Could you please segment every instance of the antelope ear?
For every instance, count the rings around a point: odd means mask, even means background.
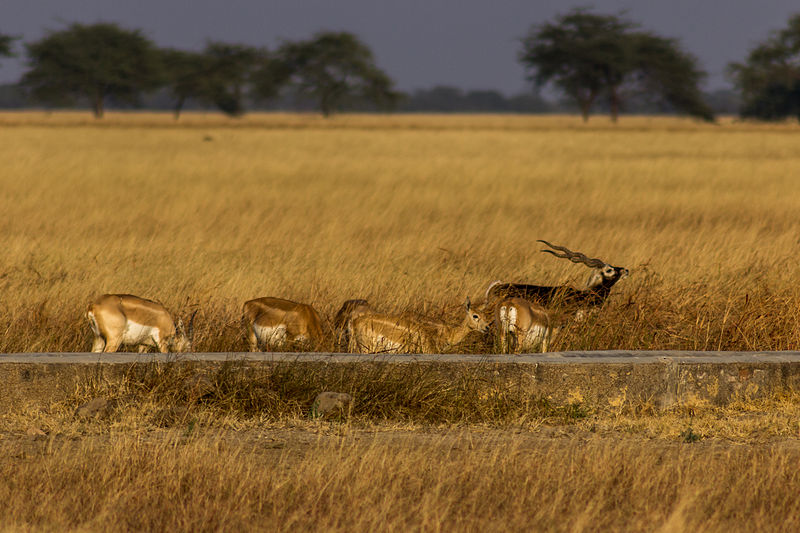
[[[470,299],[467,295],[465,305],[468,312],[471,308],[471,304]]]

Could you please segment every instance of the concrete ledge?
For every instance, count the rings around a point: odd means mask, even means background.
[[[546,398],[554,404],[582,403],[597,409],[616,409],[632,405],[663,408],[679,405],[702,406],[723,406],[737,400],[750,400],[800,391],[800,352],[683,352],[661,351],[603,351],[599,352],[565,352],[518,356],[496,355],[362,355],[319,353],[282,353],[102,354],[76,353],[3,354],[0,358],[0,408],[52,401],[54,389],[69,395],[83,380],[99,378],[112,382],[140,364],[188,363],[194,365],[199,372],[212,372],[226,362],[235,362],[245,368],[267,365],[311,365],[323,388],[327,374],[350,372],[356,375],[377,365],[401,372],[411,363],[436,374],[438,378],[456,383],[464,377],[476,378],[489,394],[512,390],[524,397]]]
[[[141,362],[164,362],[187,361],[210,362],[240,361],[281,362],[339,362],[343,363],[364,362],[408,363],[413,362],[461,363],[566,364],[648,364],[669,362],[684,363],[783,363],[800,362],[800,351],[729,352],[725,351],[640,351],[608,350],[595,351],[550,352],[543,354],[509,355],[485,354],[357,354],[326,352],[219,352],[174,354],[120,352],[109,354],[100,354],[88,352],[20,353],[0,354],[0,365],[5,363],[70,364],[125,364]]]

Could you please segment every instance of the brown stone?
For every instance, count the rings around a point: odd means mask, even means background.
[[[77,408],[75,414],[80,418],[86,418],[103,417],[109,415],[113,408],[113,404],[104,398],[95,398],[81,405]]]
[[[346,414],[351,406],[353,399],[349,394],[333,392],[322,392],[316,397],[312,406],[312,416],[326,417],[331,415],[340,414]]]

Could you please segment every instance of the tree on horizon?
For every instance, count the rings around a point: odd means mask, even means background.
[[[76,98],[86,98],[96,118],[102,118],[107,99],[111,98],[136,104],[143,92],[156,89],[163,81],[160,57],[154,44],[137,30],[126,30],[113,23],[99,23],[88,25],[74,23],[64,30],[51,32],[39,41],[25,45],[31,67],[23,76],[22,85],[29,89],[35,99],[54,104],[72,103]]]
[[[0,34],[0,57],[14,57],[12,47],[13,42],[18,38],[8,35]]]
[[[708,121],[713,121],[713,112],[703,99],[699,85],[705,74],[698,68],[695,57],[681,49],[676,40],[639,30],[636,24],[620,16],[595,14],[584,8],[577,8],[549,22],[533,26],[522,42],[523,46],[518,59],[528,71],[528,78],[539,87],[549,84],[555,85],[578,105],[584,121],[588,120],[593,105],[601,98],[606,98],[612,120],[616,121],[627,93],[645,92],[665,105]]]
[[[245,112],[244,100],[247,95],[254,70],[263,52],[252,46],[214,41],[210,41],[206,46],[202,54],[206,70],[203,90],[200,95],[201,99],[211,103],[228,115],[233,117],[240,116]]]
[[[743,63],[731,63],[728,68],[735,85],[740,90],[742,98],[742,107],[739,113],[746,118],[755,118],[765,120],[778,120],[793,116],[800,120],[800,12],[790,18],[786,27],[778,32],[774,32],[763,42],[757,45],[751,50]]]
[[[395,104],[399,96],[393,87],[393,81],[376,65],[371,50],[353,34],[348,32],[321,32],[316,34],[309,40],[285,43],[278,52],[283,63],[286,77],[290,84],[302,95],[314,99],[323,115],[327,117],[347,103],[355,100],[368,101],[380,107],[390,107]]]

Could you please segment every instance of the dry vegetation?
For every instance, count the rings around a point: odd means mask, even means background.
[[[326,122],[313,116],[268,115],[237,121],[189,116],[177,123],[165,115],[120,115],[96,124],[81,115],[8,114],[0,116],[1,210],[0,307],[0,351],[86,351],[91,345],[83,314],[90,297],[103,292],[129,292],[161,300],[174,311],[201,310],[197,348],[202,351],[244,349],[238,318],[241,302],[254,296],[275,295],[312,303],[328,318],[346,298],[365,297],[384,310],[408,310],[454,319],[465,294],[478,298],[493,279],[583,283],[586,269],[539,253],[536,238],[547,238],[632,269],[632,277],[617,286],[605,316],[564,338],[557,348],[793,349],[800,340],[796,260],[800,161],[796,126],[707,125],[676,119],[630,118],[614,129],[599,119],[585,127],[572,117],[337,117]]]
[[[800,196],[800,126],[725,122],[717,127],[678,119],[625,118],[615,127],[598,118],[585,126],[576,117],[354,116],[253,115],[236,121],[214,116],[110,115],[100,123],[82,114],[0,113],[0,352],[87,351],[92,339],[83,314],[89,299],[102,292],[128,292],[160,300],[180,315],[198,309],[198,350],[245,350],[238,314],[244,300],[269,294],[311,303],[329,320],[344,299],[362,297],[384,311],[407,310],[456,321],[465,295],[478,299],[492,280],[583,283],[587,269],[539,253],[539,237],[632,269],[631,277],[619,283],[602,314],[562,335],[555,349],[797,349],[800,344],[798,240]],[[280,366],[245,379],[225,365],[212,377],[213,391],[197,398],[181,387],[191,367],[141,367],[121,381],[90,380],[43,403],[20,401],[0,408],[0,528],[16,530],[467,530],[798,530],[800,513],[800,399],[794,394],[726,407],[657,412],[644,405],[610,413],[505,394],[481,397],[468,379],[448,385],[418,368],[393,377],[375,367],[347,386],[357,399],[351,416],[335,422],[308,419],[309,400],[317,392],[306,373]],[[97,395],[113,400],[113,412],[99,419],[76,419],[75,406]]]
[[[623,440],[581,435],[555,439],[529,434],[478,432],[437,433],[423,438],[408,432],[379,433],[348,431],[341,435],[313,428],[291,431],[261,430],[233,440],[217,433],[192,438],[171,430],[146,437],[123,435],[78,440],[56,439],[19,446],[15,461],[0,462],[0,472],[8,481],[0,489],[0,509],[7,527],[59,530],[213,531],[222,530],[296,531],[455,531],[688,531],[796,531],[798,527],[800,479],[796,466],[800,457],[798,446],[776,445],[756,449],[723,444],[687,446],[638,440]]]
[[[238,319],[243,300],[269,294],[312,303],[329,319],[344,299],[363,297],[385,311],[406,310],[456,320],[465,295],[478,299],[492,280],[584,283],[587,269],[540,253],[537,237],[564,244],[632,270],[631,277],[617,285],[605,315],[562,338],[556,349],[794,349],[800,342],[797,248],[800,157],[797,126],[726,123],[716,127],[678,119],[631,118],[612,128],[600,118],[584,127],[576,117],[515,117],[343,116],[324,121],[313,116],[267,115],[235,120],[190,115],[176,123],[167,115],[117,115],[97,124],[83,115],[1,114],[0,243],[4,252],[0,258],[0,352],[87,351],[92,344],[83,314],[88,300],[101,292],[128,292],[157,299],[181,315],[199,307],[197,349],[207,351],[245,349]]]
[[[440,375],[409,366],[394,375],[375,365],[350,382],[357,400],[350,415],[323,421],[309,417],[309,373],[288,365],[241,367],[230,362],[215,369],[201,395],[183,386],[199,369],[188,364],[136,364],[120,375],[88,377],[71,390],[52,389],[52,396],[18,397],[10,409],[9,395],[3,395],[0,422],[0,476],[0,525],[7,529],[64,530],[208,531],[229,530],[296,531],[456,530],[475,531],[631,531],[742,530],[796,531],[800,524],[800,444],[799,440],[800,400],[796,393],[726,407],[652,411],[636,405],[616,412],[593,412],[582,404],[553,409],[543,401],[526,401],[512,392],[493,398],[476,398],[477,385],[460,379],[448,384]],[[111,399],[113,407],[96,417],[82,418],[74,414],[76,406],[96,396]],[[338,368],[328,378],[335,387]]]
[[[392,371],[375,364],[356,376],[339,365],[327,369],[327,384],[352,391],[357,399],[350,413],[327,420],[310,417],[311,383],[321,378],[318,371],[288,364],[253,366],[225,363],[209,373],[202,391],[187,386],[201,369],[193,364],[135,364],[120,374],[91,374],[71,388],[54,387],[34,397],[6,389],[0,401],[0,476],[0,527],[16,530],[178,530],[349,531],[404,530],[575,531],[798,530],[800,513],[800,440],[800,397],[795,393],[718,408],[655,410],[641,404],[614,411],[595,412],[583,404],[555,407],[512,390],[488,397],[478,395],[481,385],[466,378],[445,380],[445,373],[407,364]],[[111,400],[108,409],[95,416],[77,417],[75,407],[98,396]]]

